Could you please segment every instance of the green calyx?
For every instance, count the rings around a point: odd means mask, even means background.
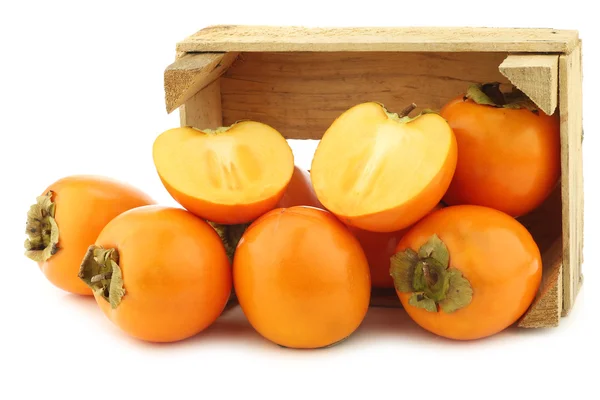
[[[485,105],[498,108],[517,109],[527,109],[535,113],[539,113],[539,109],[537,107],[524,93],[513,86],[512,91],[507,93],[500,91],[500,82],[493,82],[491,83],[479,84],[471,85],[468,89],[464,99],[469,99],[480,105]]]
[[[425,114],[436,113],[430,109],[424,109],[418,114],[412,117],[410,115],[411,112],[415,110],[417,106],[415,103],[411,103],[410,105],[406,107],[398,113],[391,113],[382,105],[387,116],[391,119],[397,122],[402,123],[407,123],[412,121],[416,119]]]
[[[112,309],[117,308],[125,294],[125,290],[123,282],[122,271],[118,264],[119,256],[116,249],[105,249],[99,246],[91,245],[88,249],[81,265],[78,277],[89,287],[90,287],[95,295],[100,296],[110,303]]]
[[[241,238],[243,234],[250,224],[248,223],[244,224],[230,225],[219,224],[214,222],[208,221],[208,222],[218,234],[225,248],[228,257],[231,263],[233,262],[234,253]]]
[[[444,313],[451,313],[469,305],[472,299],[473,291],[469,282],[457,268],[449,268],[449,253],[447,247],[437,235],[433,235],[426,243],[421,246],[418,253],[409,248],[402,252],[395,253],[391,258],[390,274],[393,278],[396,290],[402,293],[413,293],[409,300],[409,305],[424,309],[430,312],[438,312],[438,306]]]
[[[59,230],[55,218],[55,204],[52,200],[53,191],[49,191],[44,195],[38,196],[36,203],[31,206],[27,214],[26,233],[28,237],[25,241],[24,245],[25,249],[25,256],[36,262],[44,262],[58,252]]]

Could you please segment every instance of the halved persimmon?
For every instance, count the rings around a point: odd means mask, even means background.
[[[291,179],[294,168],[294,159],[291,148],[283,136],[275,129],[262,123],[251,121],[242,121],[227,127],[201,130],[190,127],[175,128],[165,131],[155,140],[153,148],[153,157],[156,169],[165,187],[174,199],[185,208],[201,218],[220,224],[236,224],[247,223],[274,208],[282,196]]]
[[[380,103],[368,102],[353,107],[341,115],[328,129],[317,147],[312,163],[311,172],[312,183],[319,200],[326,208],[347,224],[366,230],[380,232],[392,232],[408,227],[423,217],[438,204],[450,184],[457,163],[457,145],[452,129],[442,117],[434,113],[422,113],[413,118],[408,116],[414,105],[399,114],[389,113]]]

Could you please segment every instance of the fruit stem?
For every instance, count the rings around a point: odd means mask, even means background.
[[[500,82],[493,82],[491,83],[486,83],[481,86],[481,91],[485,94],[496,104],[501,106],[506,104],[506,100],[504,94],[500,89]]]
[[[78,276],[88,287],[90,287],[95,295],[103,298],[110,303],[111,308],[115,309],[120,303],[125,293],[121,270],[118,264],[119,255],[116,249],[105,249],[99,246],[91,245],[88,249],[84,258],[81,264]]]
[[[39,262],[44,262],[58,252],[59,230],[55,220],[55,204],[52,200],[53,192],[49,191],[44,195],[38,196],[35,203],[30,208],[27,214],[26,233],[28,237],[25,241],[25,255],[32,260]]]
[[[429,264],[425,261],[423,261],[422,264],[423,274],[425,278],[427,286],[431,288],[436,285],[437,282],[439,277],[435,270],[431,271]]]
[[[401,118],[408,116],[412,111],[416,109],[417,105],[414,103],[412,103],[406,107],[398,113],[398,117]]]

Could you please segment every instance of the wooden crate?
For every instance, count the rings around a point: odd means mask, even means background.
[[[468,84],[494,81],[517,86],[547,113],[560,113],[562,180],[545,204],[520,220],[532,233],[543,253],[543,281],[536,299],[528,311],[518,323],[520,327],[554,327],[572,308],[582,282],[581,272],[583,241],[582,95],[581,43],[576,31],[543,29],[449,28],[321,28],[234,26],[213,26],[202,30],[176,44],[176,61],[165,69],[164,80],[167,112],[179,109],[181,124],[201,128],[214,128],[243,119],[253,119],[269,124],[291,139],[319,139],[336,117],[355,104],[373,100],[383,103],[391,110],[399,110],[412,102],[424,108],[438,109],[449,100],[464,91]],[[395,293],[374,290],[372,305],[400,306]]]

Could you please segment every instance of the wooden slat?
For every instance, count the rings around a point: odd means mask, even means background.
[[[507,57],[507,53],[388,53],[384,52],[358,53],[351,52],[323,53],[300,52],[296,53],[243,53],[221,78],[222,103],[224,124],[228,125],[240,119],[253,119],[271,125],[289,139],[319,139],[330,125],[341,113],[360,102],[369,101],[380,101],[391,111],[398,111],[414,101],[421,108],[439,109],[449,100],[464,93],[470,83],[492,81],[509,82],[498,70],[498,66]]]
[[[578,32],[569,30],[509,28],[404,27],[354,27],[322,28],[224,25],[207,27],[177,44],[177,50],[189,52],[224,51],[252,52],[311,51],[396,51],[473,52],[569,52],[578,44]]]
[[[190,98],[180,109],[180,126],[192,126],[201,129],[214,129],[220,127],[223,122],[221,110],[221,102],[220,79],[213,82]]]
[[[536,54],[534,55],[509,55],[502,63],[499,67],[500,72],[505,76],[518,88],[524,93],[543,111],[548,115],[552,115],[557,107],[558,93],[558,55],[546,55]]]
[[[542,261],[544,270],[539,293],[528,311],[518,323],[517,326],[523,328],[536,328],[553,327],[558,326],[560,321],[562,308],[562,239],[558,238],[552,246],[545,253]]]
[[[176,109],[201,90],[219,77],[230,66],[237,56],[237,53],[218,53],[184,54],[178,53],[176,61],[167,67],[164,73],[164,80],[165,100],[167,112],[169,113]]]
[[[582,153],[582,80],[581,49],[579,45],[573,52],[567,55],[561,55],[559,59],[559,95],[561,126],[561,167],[562,171],[563,235],[563,315],[567,315],[572,308],[581,283],[581,266],[583,254],[583,176]]]

